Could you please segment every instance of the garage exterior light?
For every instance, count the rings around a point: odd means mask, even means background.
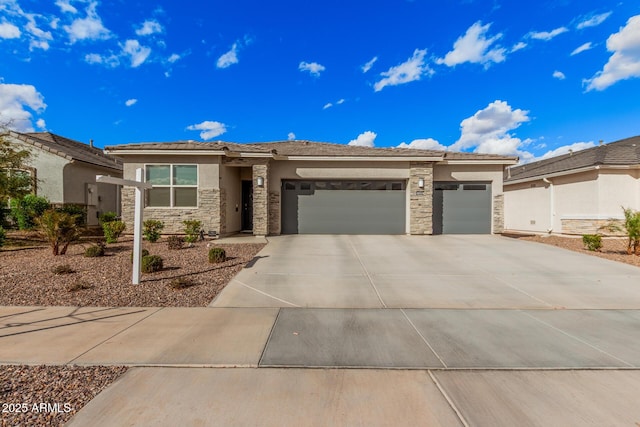
[[[259,187],[263,187],[264,185],[264,178],[262,177],[257,177],[257,186]]]
[[[418,181],[418,187],[422,189],[423,188],[424,188],[425,183],[424,178],[419,178]]]

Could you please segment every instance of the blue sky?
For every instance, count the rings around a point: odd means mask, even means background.
[[[208,140],[251,142],[297,139],[389,147],[398,146],[518,155],[526,161],[640,134],[640,3],[636,1],[542,0],[535,2],[489,0],[291,1],[140,2],[76,0],[38,1],[0,0],[0,119],[19,131],[46,130],[86,142],[92,138],[98,146],[147,141]]]

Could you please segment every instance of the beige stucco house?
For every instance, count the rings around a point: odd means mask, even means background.
[[[623,218],[622,206],[636,210],[640,210],[640,136],[638,136],[540,161],[512,167],[506,171],[504,186],[505,210],[505,228],[509,230],[542,233],[587,234],[597,232],[600,227],[611,220]]]
[[[119,189],[113,185],[97,183],[95,178],[97,174],[122,177],[122,163],[118,159],[104,154],[101,149],[48,132],[30,133],[21,133],[10,131],[5,137],[14,145],[28,149],[31,154],[28,171],[34,177],[36,195],[45,197],[52,203],[57,205],[68,204],[76,204],[84,206],[87,210],[87,225],[98,225],[98,214],[108,211],[119,212],[120,203],[119,196]]]
[[[155,186],[146,193],[144,217],[165,221],[165,232],[182,232],[184,219],[202,220],[204,232],[223,235],[244,231],[259,235],[298,234],[386,234],[497,233],[503,230],[503,173],[506,166],[516,164],[516,157],[394,148],[375,148],[303,141],[288,141],[248,144],[186,141],[182,142],[130,144],[106,147],[105,151],[123,160],[125,179],[135,179],[136,168],[144,169],[144,178]],[[122,189],[122,217],[129,225],[133,222],[134,189]]]

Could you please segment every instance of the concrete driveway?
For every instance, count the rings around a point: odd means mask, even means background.
[[[493,236],[366,236],[300,235],[273,237],[252,266],[241,271],[210,306],[217,307],[389,308],[510,309],[640,309],[640,270],[635,267],[540,244]]]

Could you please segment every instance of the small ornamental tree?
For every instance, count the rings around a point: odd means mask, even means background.
[[[36,220],[44,237],[49,242],[54,256],[66,254],[67,249],[71,243],[79,239],[80,234],[76,223],[77,217],[54,209],[50,209],[46,211]]]
[[[31,154],[27,149],[22,149],[10,142],[7,137],[7,131],[0,127],[0,205],[5,206],[8,199],[20,199],[31,192],[33,189],[33,179],[29,174],[24,172],[27,167]]]

